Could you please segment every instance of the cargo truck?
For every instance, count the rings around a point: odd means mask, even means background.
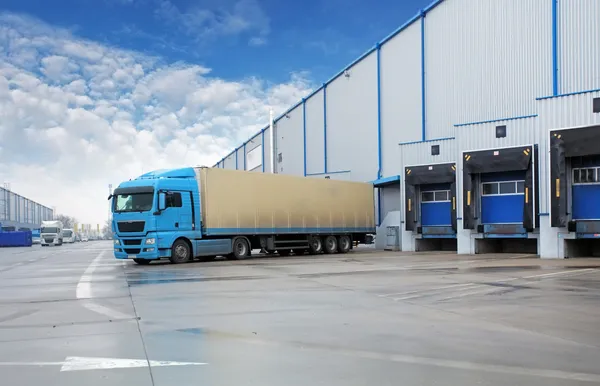
[[[156,259],[168,259],[173,263],[185,263],[197,258],[210,259],[219,255],[230,259],[244,259],[250,257],[252,249],[285,256],[292,254],[346,253],[350,251],[355,243],[364,243],[368,235],[375,233],[374,197],[372,184],[364,183],[202,167],[189,167],[176,169],[152,171],[132,180],[121,183],[109,197],[113,214],[114,256],[118,259],[131,259],[139,264],[147,264]]]
[[[63,238],[62,234],[63,228],[63,223],[60,221],[56,221],[53,220],[49,221],[42,221],[40,232],[40,238],[42,246],[55,245],[59,246],[63,244]]]

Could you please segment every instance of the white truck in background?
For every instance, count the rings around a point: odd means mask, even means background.
[[[63,237],[63,242],[66,243],[75,243],[76,239],[76,235],[73,229],[63,229],[62,233]]]
[[[42,221],[40,233],[41,244],[42,246],[55,245],[63,245],[63,223],[60,221],[51,220],[49,221]]]

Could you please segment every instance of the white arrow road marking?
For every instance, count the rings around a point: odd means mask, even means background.
[[[61,372],[73,371],[100,370],[126,368],[141,368],[148,367],[148,363],[153,367],[178,366],[194,366],[207,365],[207,363],[195,362],[156,361],[150,360],[109,358],[85,357],[67,357],[65,361],[59,362],[0,362],[0,366],[61,366]]]

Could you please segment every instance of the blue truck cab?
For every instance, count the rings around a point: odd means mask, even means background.
[[[168,258],[177,262],[172,253],[175,249],[184,255],[178,259],[190,260],[189,254],[196,255],[195,241],[202,239],[200,208],[200,199],[194,169],[190,168],[152,171],[135,179],[121,183],[108,199],[112,199],[112,226],[114,237],[114,254],[117,259],[131,259],[140,264],[146,264],[155,259]],[[229,252],[225,249],[219,252]]]

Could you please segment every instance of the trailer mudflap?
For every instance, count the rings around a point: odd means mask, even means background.
[[[525,170],[526,172],[524,184],[525,188],[522,227],[529,232],[539,225],[538,215],[539,209],[539,200],[535,199],[537,188],[539,184],[538,170],[532,170],[537,163],[538,157],[537,145],[488,150],[465,152],[463,156],[463,229],[475,229],[476,194],[479,193],[474,188],[474,179],[476,174],[485,173]]]
[[[551,178],[550,193],[550,217],[551,227],[566,227],[568,220],[568,207],[567,194],[568,190],[566,174],[566,157],[586,156],[600,154],[600,150],[597,145],[600,141],[600,126],[591,126],[591,127],[572,129],[557,130],[550,132],[550,174]]]
[[[482,233],[484,238],[528,238],[528,230],[524,227],[518,224],[487,224],[481,225],[478,228],[479,233]]]
[[[416,186],[426,184],[451,183],[451,209],[452,229],[456,231],[456,163],[445,163],[443,164],[422,165],[405,168],[405,202],[406,214],[405,229],[408,231],[414,231],[419,220],[417,214],[418,212],[417,207]]]

